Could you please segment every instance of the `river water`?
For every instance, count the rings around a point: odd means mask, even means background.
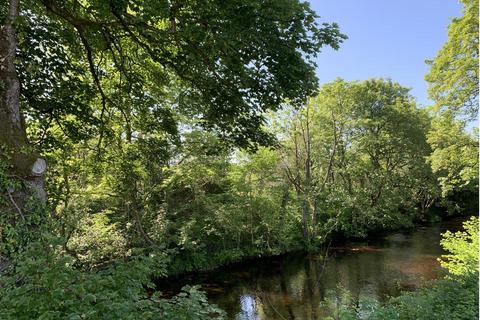
[[[439,244],[441,234],[447,230],[457,231],[464,219],[455,219],[421,227],[412,232],[395,233],[379,239],[348,243],[339,247],[331,247],[325,260],[322,254],[293,254],[277,257],[253,260],[211,272],[183,277],[181,281],[176,280],[171,288],[187,284],[194,285],[198,283],[207,294],[210,303],[214,303],[227,312],[229,319],[306,319],[320,319],[334,314],[341,304],[347,302],[357,304],[365,298],[374,299],[382,303],[390,296],[396,296],[403,290],[414,290],[429,280],[438,278],[443,272],[439,265],[437,259],[443,252]]]

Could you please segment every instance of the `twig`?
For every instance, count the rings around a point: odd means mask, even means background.
[[[25,221],[25,217],[21,209],[20,208],[14,200],[12,196],[11,192],[7,191],[7,193],[9,197],[10,200],[17,210],[21,217],[23,221]]]

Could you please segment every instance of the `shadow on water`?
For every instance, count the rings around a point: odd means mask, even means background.
[[[351,301],[358,303],[363,298],[372,298],[382,302],[390,296],[396,296],[403,290],[414,290],[425,282],[439,277],[442,272],[437,259],[443,252],[439,244],[443,231],[460,229],[463,219],[451,220],[420,228],[410,233],[396,233],[380,239],[348,243],[344,247],[331,247],[326,262],[321,254],[302,254],[296,253],[278,257],[266,258],[250,261],[211,272],[192,275],[179,279],[172,279],[160,285],[163,292],[174,292],[184,285],[200,285],[207,294],[210,301],[225,310],[231,319],[253,320],[268,319],[319,319],[332,314],[332,305],[324,301],[334,302],[334,306],[342,303],[345,298],[343,294],[348,289]]]

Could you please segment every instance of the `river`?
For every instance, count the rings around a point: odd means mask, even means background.
[[[457,231],[460,227],[465,218],[451,220],[420,227],[411,232],[398,232],[378,239],[370,239],[363,242],[354,242],[331,248],[326,259],[320,254],[290,254],[282,256],[248,261],[211,272],[185,276],[170,283],[170,288],[174,290],[186,284],[194,285],[199,284],[206,293],[210,302],[216,304],[227,312],[229,319],[247,320],[274,319],[321,319],[335,313],[339,306],[346,301],[357,304],[365,298],[374,299],[382,303],[390,296],[396,296],[403,290],[414,290],[423,285],[426,281],[438,278],[443,273],[437,259],[443,252],[439,244],[443,232],[447,230]]]

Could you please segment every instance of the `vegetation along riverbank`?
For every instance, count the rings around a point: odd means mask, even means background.
[[[167,296],[158,291],[154,280],[176,274],[195,273],[255,257],[273,256],[296,251],[315,252],[338,244],[341,239],[364,239],[414,227],[423,222],[478,214],[478,61],[478,1],[461,0],[461,16],[450,20],[447,40],[433,59],[427,61],[428,102],[414,96],[415,91],[401,81],[370,75],[360,79],[348,76],[319,81],[329,68],[317,63],[321,57],[340,55],[358,29],[344,28],[313,9],[318,3],[295,0],[181,1],[8,0],[0,2],[0,319],[221,319],[231,317],[195,286],[186,286],[180,294]],[[447,273],[446,278],[388,301],[349,300],[347,291],[342,298],[325,295],[318,305],[345,301],[332,313],[317,316],[339,319],[470,319],[478,315],[478,219],[467,221],[464,233],[445,234],[441,244],[449,254],[441,261]],[[268,320],[254,309],[255,294],[247,293],[242,303],[253,311],[247,317]],[[314,270],[329,262],[320,257],[308,260]],[[366,249],[362,257],[384,257],[374,248]],[[383,266],[371,259],[368,267]],[[285,295],[274,298],[294,303]],[[277,290],[288,292],[281,282]],[[317,282],[309,290],[319,290]]]

